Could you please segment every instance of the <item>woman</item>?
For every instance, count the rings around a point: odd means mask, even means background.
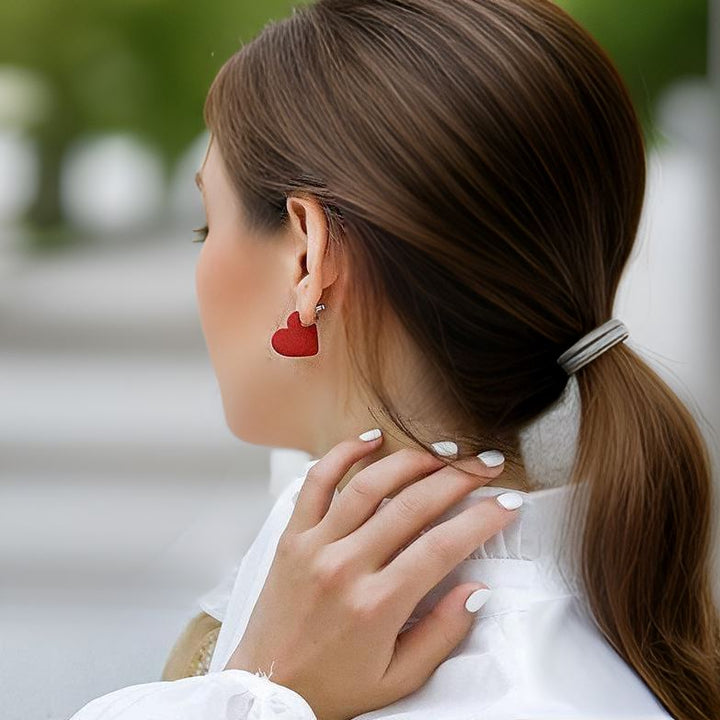
[[[711,482],[707,449],[691,414],[655,372],[628,346],[626,326],[612,317],[615,293],[635,241],[645,190],[645,150],[640,126],[624,84],[607,55],[568,15],[546,0],[319,0],[272,24],[225,63],[211,86],[204,115],[212,136],[201,178],[208,221],[195,277],[203,329],[232,433],[251,443],[303,449],[321,459],[287,487],[239,567],[208,675],[123,688],[93,701],[75,716],[79,720],[161,718],[483,718],[637,717],[703,720],[720,717],[720,626],[709,583]],[[559,485],[545,487],[523,471],[518,444],[524,431],[574,391],[580,411],[576,452]],[[471,589],[491,591],[474,624],[461,611]],[[472,456],[491,447],[507,458],[502,478]],[[374,445],[345,439],[375,424],[382,432]],[[493,500],[507,488],[524,501],[507,512]],[[371,541],[377,537],[399,548],[389,560]],[[425,573],[396,572],[413,560]]]

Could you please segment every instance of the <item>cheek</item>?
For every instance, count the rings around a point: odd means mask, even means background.
[[[223,259],[223,255],[214,244],[206,240],[200,253],[196,268],[196,291],[201,323],[209,352],[214,362],[218,348],[223,344],[223,338],[229,330],[227,319],[234,304],[242,299],[237,297],[237,288],[230,282],[234,272]],[[238,282],[238,287],[243,287],[242,282]]]
[[[209,352],[218,372],[242,348],[251,349],[254,343],[253,327],[257,333],[257,297],[263,287],[263,274],[260,260],[251,256],[246,252],[219,238],[206,241],[200,253],[196,268],[196,291],[201,322]]]
[[[250,243],[251,247],[214,237],[203,245],[196,266],[196,290],[200,319],[208,351],[220,388],[227,422],[233,433],[251,442],[253,433],[265,434],[263,430],[255,426],[275,384],[272,375],[273,363],[268,350],[277,315],[288,300],[288,292],[278,271],[279,264],[269,250]]]

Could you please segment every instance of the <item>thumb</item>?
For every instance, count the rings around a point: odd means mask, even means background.
[[[473,626],[476,614],[466,609],[465,602],[475,590],[483,589],[483,592],[473,599],[472,607],[478,609],[488,598],[491,592],[485,585],[474,583],[465,583],[455,587],[438,601],[434,608],[411,628],[398,635],[393,661],[386,672],[386,677],[390,684],[397,682],[404,687],[411,686],[414,690],[423,685],[436,668],[465,637]]]

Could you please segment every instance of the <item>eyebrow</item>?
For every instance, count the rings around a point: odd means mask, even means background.
[[[200,171],[195,172],[195,184],[197,185],[198,189],[203,190],[202,177]]]

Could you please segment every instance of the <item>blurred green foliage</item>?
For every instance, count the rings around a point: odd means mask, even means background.
[[[175,156],[202,127],[202,104],[210,83],[220,65],[271,18],[286,16],[293,3],[289,0],[242,1],[205,3],[170,0],[3,0],[0,12],[0,44],[4,61],[37,69],[50,81],[55,94],[52,124],[64,133],[123,130],[147,137],[169,157]]]
[[[174,160],[203,129],[202,110],[208,86],[222,63],[273,18],[286,16],[293,4],[290,0],[241,0],[203,3],[173,0],[2,0],[0,7],[0,42],[2,62],[37,70],[46,80],[51,92],[50,113],[37,119],[30,130],[40,146],[41,170],[39,193],[27,219],[40,243],[58,245],[58,226],[63,221],[59,195],[61,158],[72,141],[88,133],[117,131],[133,133],[160,151],[170,172]]]
[[[120,131],[133,133],[157,147],[170,165],[203,128],[202,109],[207,88],[223,61],[272,19],[286,16],[297,3],[290,0],[217,0],[209,4],[182,0],[3,0],[0,6],[0,42],[2,62],[37,70],[46,80],[51,91],[51,112],[37,120],[31,130],[41,146],[41,188],[29,218],[34,225],[53,227],[62,221],[59,199],[59,174],[63,153],[76,137],[95,132]],[[655,138],[652,129],[652,109],[657,96],[667,84],[683,74],[706,74],[708,9],[705,0],[557,0],[598,39],[618,65],[631,90],[651,143]]]
[[[657,98],[668,85],[684,76],[707,76],[709,7],[707,0],[555,0],[556,4],[565,9],[593,35],[614,61],[630,90],[650,144],[662,141],[652,121]]]

